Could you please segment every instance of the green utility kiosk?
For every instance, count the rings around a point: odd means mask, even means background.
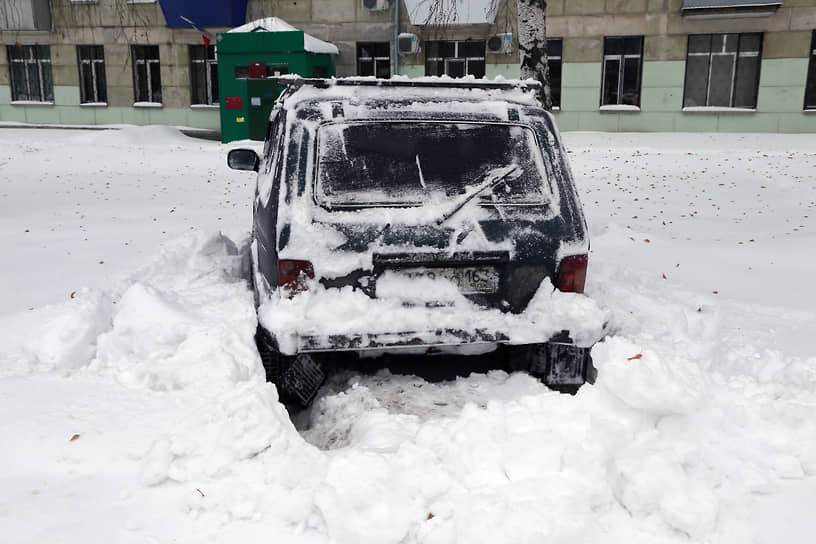
[[[335,46],[306,34],[278,18],[271,17],[249,23],[217,35],[218,80],[220,100],[221,140],[225,142],[246,139],[264,141],[271,107],[281,92],[276,80],[268,78],[290,73],[308,77],[330,77],[335,75],[335,57],[339,52]]]

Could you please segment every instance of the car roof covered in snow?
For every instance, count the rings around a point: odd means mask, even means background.
[[[507,120],[512,118],[511,110],[518,106],[529,108],[541,108],[536,96],[541,84],[534,81],[476,79],[472,77],[455,79],[444,77],[407,78],[398,76],[388,80],[366,77],[319,79],[306,79],[295,76],[283,76],[278,79],[281,84],[287,86],[281,97],[285,110],[319,110],[322,118],[369,118],[398,117],[407,113],[424,116],[464,116],[474,118],[497,118]]]

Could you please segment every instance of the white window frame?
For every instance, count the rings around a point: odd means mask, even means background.
[[[79,86],[81,95],[80,100],[80,104],[95,103],[106,103],[107,100],[100,100],[98,89],[98,82],[97,75],[99,67],[104,72],[105,68],[104,53],[104,46],[96,45],[77,45],[77,53],[80,72]],[[83,88],[84,79],[82,76],[82,66],[86,66],[91,70],[92,84],[92,99],[89,99],[87,90]],[[81,53],[84,48],[93,48],[96,47],[102,47],[102,59],[83,59]]]
[[[548,50],[547,58],[549,63],[556,60],[561,64],[562,74],[562,78],[559,82],[559,105],[553,105],[553,111],[559,111],[561,106],[560,101],[561,93],[561,89],[563,81],[563,64],[562,60],[563,52],[563,38],[557,37],[554,38],[548,38],[548,41],[553,41],[558,40],[561,44],[561,49],[562,53],[558,55],[550,55]],[[552,91],[552,84],[551,89]]]
[[[710,106],[712,73],[714,63],[712,59],[716,56],[731,57],[731,69],[729,99],[729,106],[724,107],[736,109],[746,109],[734,106],[734,96],[736,81],[736,69],[739,58],[759,57],[762,44],[762,33],[711,33],[711,49],[707,52],[687,52],[687,57],[709,57],[707,78],[705,108],[715,107],[717,106]],[[742,51],[740,47],[740,34],[760,34],[760,50],[754,51]],[[737,36],[737,47],[735,52],[726,52],[727,36]],[[715,51],[714,44],[714,38],[721,38],[721,47],[720,51]],[[759,84],[759,73],[756,83]]]
[[[136,104],[160,104],[163,102],[154,102],[152,99],[154,93],[151,72],[150,68],[152,64],[156,64],[160,66],[160,58],[137,58],[135,47],[156,47],[158,51],[158,46],[153,46],[149,44],[132,45],[131,53],[133,58],[134,96]],[[147,82],[147,86],[148,100],[139,100],[139,73],[137,69],[138,65],[144,65]],[[159,88],[161,93],[161,84]]]
[[[814,30],[812,34],[812,48],[809,59],[808,68],[808,72],[806,75],[806,89],[807,91],[808,78],[812,69],[814,72],[814,78],[816,78],[816,30]],[[807,93],[806,91],[804,106],[803,110],[807,112],[816,112],[816,101],[809,104],[807,101]],[[815,80],[813,84],[816,84]]]
[[[207,105],[217,105],[218,101],[214,99],[212,85],[212,66],[217,64],[217,57],[215,53],[214,45],[207,46],[205,45],[194,45],[191,47],[204,47],[204,59],[194,59],[191,57],[191,64],[204,64],[206,87],[206,96],[207,102],[203,103],[190,103],[194,105],[202,106]],[[209,47],[213,47],[214,54],[212,59],[209,58],[208,53]],[[194,94],[192,89],[193,83],[193,79],[191,76],[191,102]]]
[[[459,62],[464,60],[464,76],[469,75],[469,65],[470,61],[481,61],[486,66],[485,56],[465,57],[459,55],[459,50],[460,44],[477,42],[482,42],[486,49],[486,40],[438,40],[441,42],[454,43],[454,55],[447,57],[426,57],[426,67],[428,61],[442,61],[444,64],[444,75],[449,75],[449,61]]]
[[[24,58],[12,58],[9,54],[9,61],[10,79],[12,94],[14,91],[14,86],[18,83],[14,79],[14,71],[11,69],[14,64],[23,64],[23,72],[25,76],[25,85],[28,96],[33,96],[28,68],[31,65],[36,65],[38,74],[39,86],[39,100],[18,100],[12,99],[12,102],[24,102],[28,101],[49,104],[53,103],[53,99],[48,100],[44,82],[43,71],[43,64],[51,65],[50,52],[49,46],[49,58],[40,59],[35,57],[35,50],[40,45],[20,45],[24,53]]]
[[[601,107],[606,106],[614,106],[623,105],[621,102],[623,95],[625,59],[634,59],[638,60],[638,104],[640,104],[642,89],[643,51],[643,36],[611,36],[611,38],[632,38],[639,37],[641,41],[641,52],[638,54],[604,54],[603,58],[601,94]],[[608,104],[604,103],[604,91],[606,87],[607,62],[611,60],[618,60],[618,75],[617,102],[614,104]],[[640,106],[633,106],[638,108]]]

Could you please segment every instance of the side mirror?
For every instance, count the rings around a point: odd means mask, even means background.
[[[230,169],[253,171],[258,171],[259,169],[260,160],[256,152],[250,149],[233,149],[228,152],[227,162]]]

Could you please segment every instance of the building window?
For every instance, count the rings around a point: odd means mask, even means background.
[[[7,46],[11,85],[12,101],[54,102],[52,69],[50,55],[50,47],[46,45],[24,45],[20,46]]]
[[[79,74],[80,92],[80,100],[82,104],[91,103],[107,103],[105,70],[104,53],[103,46],[92,45],[90,46],[77,46],[77,53]]]
[[[604,37],[604,47],[601,106],[618,105],[640,106],[643,40],[643,36],[628,36],[624,37]]]
[[[552,104],[553,108],[560,108],[561,104],[562,57],[562,50],[563,42],[561,38],[547,38],[546,46],[547,48],[549,75],[549,80]]]
[[[133,45],[132,50],[135,102],[140,103],[162,103],[159,51],[159,46],[141,45]]]
[[[357,44],[357,72],[359,76],[374,76],[378,78],[390,78],[390,43],[386,42],[363,42]]]
[[[810,53],[810,58],[809,67],[806,84],[805,102],[804,109],[809,110],[816,110],[816,30],[813,31]]]
[[[191,98],[191,104],[198,105],[211,105],[218,104],[219,100],[218,77],[218,67],[215,55],[215,45],[189,45],[190,64]]]
[[[741,34],[703,34],[689,35],[684,95],[684,107],[713,107],[746,108],[752,109],[756,107],[760,68],[762,33],[743,33]]]
[[[486,42],[482,40],[468,40],[466,41],[431,41],[425,42],[426,61],[425,72],[426,76],[436,76],[447,75],[451,77],[462,77],[466,75],[472,75],[478,78],[485,77],[485,58]]]

